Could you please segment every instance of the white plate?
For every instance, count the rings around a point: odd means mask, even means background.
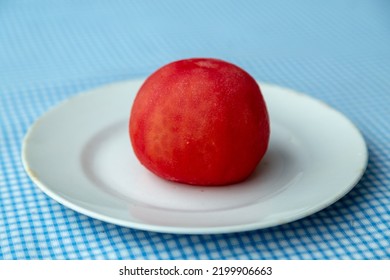
[[[271,135],[269,149],[253,176],[243,183],[224,187],[198,187],[168,182],[153,175],[140,164],[133,154],[128,134],[128,119],[133,99],[143,80],[135,80],[105,86],[77,96],[63,103],[40,118],[29,130],[24,140],[22,156],[26,171],[38,187],[49,196],[63,205],[91,217],[122,226],[160,232],[202,234],[246,231],[274,226],[293,221],[317,212],[338,200],[354,187],[364,172],[368,156],[364,139],[354,125],[341,114],[320,101],[288,89],[260,83],[269,110],[271,125]]]

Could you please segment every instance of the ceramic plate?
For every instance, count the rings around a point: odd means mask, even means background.
[[[166,181],[152,174],[141,165],[133,154],[128,134],[128,120],[133,99],[143,80],[134,80],[105,86],[74,97],[45,114],[29,130],[24,140],[22,155],[25,169],[36,185],[46,194],[60,203],[78,212],[103,221],[127,227],[160,232],[198,234],[223,233],[253,230],[284,224],[310,215],[334,203],[354,187],[364,172],[367,162],[367,150],[363,137],[352,123],[340,113],[321,102],[306,95],[276,86],[260,83],[268,107],[271,123],[271,135],[269,149],[253,175],[243,183],[224,187],[206,187],[190,186]]]

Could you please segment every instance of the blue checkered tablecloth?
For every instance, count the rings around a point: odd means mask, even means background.
[[[218,1],[210,0],[188,1],[171,0],[157,1],[93,1],[5,0],[0,2],[0,259],[390,259],[390,13],[390,0],[274,1]],[[147,75],[165,63],[187,57],[217,57],[238,64],[259,80],[292,88],[309,94],[324,101],[343,113],[357,125],[366,139],[370,156],[367,170],[361,181],[350,193],[333,205],[309,217],[277,227],[249,232],[215,235],[181,235],[156,233],[121,227],[90,218],[64,207],[41,192],[31,181],[24,171],[21,161],[21,142],[28,128],[36,119],[58,103],[85,90],[109,83]]]

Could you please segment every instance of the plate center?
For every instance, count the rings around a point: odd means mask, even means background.
[[[153,174],[140,164],[132,150],[127,127],[128,123],[124,120],[104,128],[92,137],[84,147],[81,158],[83,169],[89,179],[93,181],[95,185],[107,192],[133,205],[138,205],[175,211],[216,211],[248,206],[276,195],[300,180],[302,176],[303,164],[300,160],[304,151],[301,144],[293,137],[292,133],[279,125],[273,124],[269,148],[265,156],[253,174],[244,182],[228,186],[216,187],[193,186],[166,181]]]

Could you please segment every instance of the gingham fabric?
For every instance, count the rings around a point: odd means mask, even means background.
[[[212,0],[184,1],[175,0],[153,1],[61,1],[37,0],[33,1],[0,1],[0,259],[390,259],[390,253],[390,114],[390,0],[276,1],[216,1]],[[343,113],[355,123],[365,137],[369,152],[368,168],[362,179],[352,191],[333,205],[309,217],[281,226],[248,232],[214,235],[180,235],[156,233],[121,227],[90,218],[66,208],[44,194],[31,181],[21,165],[21,142],[28,128],[37,118],[62,101],[83,91],[108,83],[145,76],[169,61],[188,57],[216,57],[230,61],[244,68],[259,80],[295,89],[322,100]]]

